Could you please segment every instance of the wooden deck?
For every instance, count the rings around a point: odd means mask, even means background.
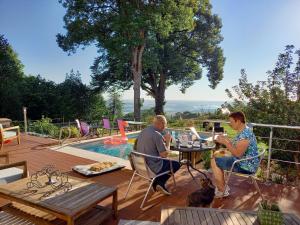
[[[210,208],[202,208],[186,207],[182,208],[178,207],[166,207],[162,209],[161,218],[161,225],[179,225],[183,224],[188,225],[225,225],[258,225],[260,224],[257,217],[257,213],[252,211],[243,211],[229,210]],[[286,214],[286,212],[283,216],[283,225],[300,225],[300,221],[297,217],[292,214]]]
[[[147,185],[144,180],[137,179],[133,184],[133,187],[126,200],[123,199],[129,181],[133,171],[124,169],[92,178],[85,178],[70,170],[74,165],[91,163],[94,161],[50,150],[49,146],[57,144],[57,141],[49,139],[30,136],[22,135],[21,140],[21,146],[14,143],[6,144],[2,150],[8,151],[10,155],[10,161],[13,162],[24,160],[28,160],[28,168],[31,173],[41,169],[44,165],[52,164],[62,171],[69,172],[70,175],[86,179],[90,179],[97,182],[118,187],[119,207],[119,219],[137,220],[160,221],[161,211],[162,205],[166,206],[170,205],[180,207],[186,207],[186,196],[197,189],[197,185],[192,180],[185,168],[181,168],[176,174],[177,188],[175,191],[171,181],[169,188],[174,193],[170,196],[164,196],[158,193],[149,196],[149,200],[144,206],[149,206],[148,210],[144,211],[139,208],[145,192]],[[259,196],[255,191],[254,186],[250,184],[242,178],[235,177],[230,181],[231,195],[225,199],[218,199],[213,202],[212,208],[243,210],[256,210],[260,200]],[[283,212],[293,213],[300,218],[300,188],[293,187],[276,184],[268,185],[260,184],[261,189],[266,198],[278,202]],[[107,225],[115,225],[119,222],[112,218],[104,224]],[[103,202],[103,205],[109,205],[112,201],[109,199]],[[5,203],[5,200],[0,200],[0,203]]]

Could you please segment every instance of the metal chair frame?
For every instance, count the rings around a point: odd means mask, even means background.
[[[246,161],[251,160],[256,158],[260,158],[259,165],[260,165],[266,151],[265,148],[264,150],[257,155],[258,156],[243,158],[244,159],[235,160],[231,167],[230,171],[224,171],[228,173],[227,178],[226,180],[225,178],[225,188],[228,185],[229,181],[230,178],[232,173],[239,175],[242,175],[248,177],[246,178],[250,178],[256,189],[262,199],[263,200],[264,200],[263,196],[255,178],[255,174],[256,172],[252,174],[248,174],[233,172],[233,169],[236,164],[242,162],[242,161]],[[224,189],[224,193],[225,195],[226,188]],[[224,174],[225,176],[225,173]]]
[[[136,168],[134,157],[132,159],[134,167],[134,172],[131,179],[126,192],[124,200],[125,199],[126,199],[132,184],[133,180],[136,175],[145,179],[149,181],[150,183],[146,193],[140,206],[141,210],[143,207],[145,202],[151,188],[155,180],[159,177],[163,175],[171,173],[172,178],[173,178],[174,185],[176,188],[176,183],[171,159],[164,158],[156,156],[153,156],[141,153],[134,151],[132,151],[131,154],[143,157],[144,164],[146,172],[144,175],[138,172]],[[147,165],[145,159],[147,158],[165,160],[166,160],[170,162],[170,170],[157,174],[153,173]]]

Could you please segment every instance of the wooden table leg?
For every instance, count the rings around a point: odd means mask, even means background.
[[[75,222],[73,218],[72,217],[68,217],[67,221],[67,225],[75,225]]]
[[[117,189],[113,194],[113,200],[112,204],[113,214],[114,218],[117,219],[118,213],[118,198]]]

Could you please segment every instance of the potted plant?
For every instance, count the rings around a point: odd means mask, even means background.
[[[263,200],[259,205],[258,214],[258,219],[261,225],[282,225],[283,223],[283,215],[280,209],[277,204],[272,203],[274,204],[268,202],[267,200]]]

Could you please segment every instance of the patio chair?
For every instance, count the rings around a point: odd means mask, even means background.
[[[259,160],[259,165],[260,165],[266,151],[265,149],[261,151],[257,156],[245,158],[237,160],[235,160],[230,170],[231,171],[226,171],[227,175],[227,179],[225,179],[225,187],[228,185],[229,181],[230,178],[232,173],[249,178],[251,179],[251,183],[253,183],[257,191],[262,199],[263,201],[264,199],[259,187],[255,178],[256,170],[255,172],[251,174],[247,174],[234,172],[233,171],[234,166],[239,163],[243,161],[248,161],[252,159],[258,158]],[[226,190],[226,188],[224,191],[224,195]]]
[[[20,130],[19,126],[15,126],[6,128],[3,128],[2,124],[0,124],[0,150],[2,150],[4,144],[10,142],[15,139],[17,139],[17,143],[20,144]]]
[[[97,125],[93,126],[94,125],[89,125],[88,123],[81,121],[78,119],[74,120],[76,121],[77,127],[79,129],[81,137],[86,137],[96,135],[94,134],[98,135],[98,131],[97,130],[98,126]]]
[[[144,204],[155,179],[163,175],[171,173],[175,187],[176,187],[176,183],[174,174],[172,166],[172,160],[169,159],[156,156],[153,156],[141,153],[134,151],[133,150],[130,154],[129,160],[131,161],[131,165],[133,165],[133,168],[134,172],[131,179],[126,192],[125,199],[126,199],[132,184],[133,180],[136,175],[145,179],[149,181],[150,183],[146,193],[140,206],[141,210],[143,208]],[[170,168],[172,168],[168,171],[163,172],[159,174],[155,174],[155,173],[151,171],[151,169],[147,166],[146,159],[153,159],[166,160],[170,162]]]
[[[108,130],[110,135],[111,135],[112,131],[113,130],[117,131],[117,135],[118,134],[119,128],[117,127],[111,126],[111,124],[108,118],[104,118],[102,119],[103,125],[102,132],[102,136],[104,135],[104,131],[107,130]]]
[[[17,162],[8,164],[4,164],[0,165],[0,184],[5,184],[10,183],[17,180],[28,177],[27,162],[25,161],[19,161],[21,162]],[[6,156],[7,158],[7,162],[8,160],[8,156]],[[18,168],[21,167],[22,167],[22,169]]]

